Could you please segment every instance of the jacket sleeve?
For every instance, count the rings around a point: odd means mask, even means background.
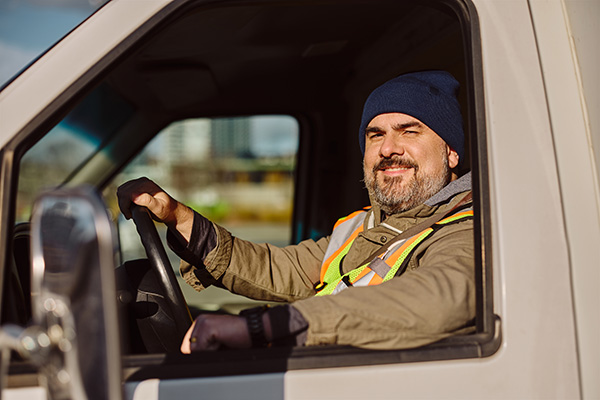
[[[212,283],[225,288],[231,292],[259,300],[274,301],[293,301],[315,295],[314,285],[319,279],[321,265],[329,239],[328,237],[316,241],[306,240],[298,244],[281,248],[268,244],[257,244],[234,237],[221,226],[214,224],[217,238],[216,247],[207,254],[200,266],[184,262],[179,268],[186,282],[196,289],[201,290],[212,279]]]
[[[416,347],[434,342],[457,333],[471,326],[475,316],[475,291],[473,233],[471,220],[457,224],[446,235],[442,229],[436,235],[421,244],[419,253],[415,255],[418,266],[400,276],[377,286],[349,288],[335,295],[309,298],[295,302],[293,306],[300,312],[309,324],[306,345],[332,344],[347,345],[376,349],[403,348]]]

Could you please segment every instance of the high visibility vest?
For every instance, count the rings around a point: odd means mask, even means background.
[[[335,294],[351,286],[364,286],[380,284],[402,274],[405,270],[409,260],[417,246],[436,231],[446,225],[472,217],[474,212],[470,209],[465,211],[458,212],[439,221],[428,228],[407,239],[401,239],[391,244],[385,252],[366,264],[343,274],[340,265],[358,235],[364,228],[367,211],[361,210],[339,220],[334,227],[321,269],[320,283],[315,286],[317,292],[316,296]],[[367,228],[372,228],[373,222],[367,220]]]

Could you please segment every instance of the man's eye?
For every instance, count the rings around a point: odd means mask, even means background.
[[[369,139],[373,139],[375,138],[382,137],[383,135],[383,133],[381,132],[371,132],[368,136]]]

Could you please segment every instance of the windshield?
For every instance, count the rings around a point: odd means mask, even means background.
[[[15,75],[49,48],[106,2],[108,0],[0,0],[0,88],[9,82]]]

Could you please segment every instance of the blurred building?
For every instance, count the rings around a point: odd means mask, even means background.
[[[205,160],[210,156],[211,144],[211,121],[208,119],[188,119],[170,125],[165,131],[166,134],[162,134],[164,141],[163,157],[167,165],[174,165],[200,162]]]
[[[214,158],[227,158],[231,157],[242,158],[252,158],[251,145],[251,127],[249,118],[232,118],[214,119],[211,123],[211,156]]]

